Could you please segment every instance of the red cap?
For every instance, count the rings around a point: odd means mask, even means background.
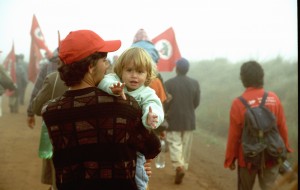
[[[69,33],[65,39],[60,42],[59,47],[59,58],[66,64],[70,64],[81,60],[96,52],[113,52],[119,49],[121,45],[121,40],[104,41],[99,35],[94,32],[90,30],[79,30],[77,31],[73,31]]]

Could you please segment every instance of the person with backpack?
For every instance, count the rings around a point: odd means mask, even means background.
[[[293,152],[288,141],[288,132],[283,107],[279,98],[274,92],[264,90],[264,71],[261,65],[255,61],[249,61],[242,64],[240,71],[240,78],[244,87],[246,88],[242,95],[234,99],[231,106],[230,115],[230,123],[225,158],[224,167],[234,171],[236,167],[235,163],[237,159],[238,181],[238,190],[252,190],[255,183],[256,176],[258,176],[260,189],[269,189],[273,187],[279,173],[280,164],[286,159],[286,152]]]

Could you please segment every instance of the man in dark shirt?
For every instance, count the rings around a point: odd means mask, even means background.
[[[186,171],[188,170],[189,164],[189,160],[191,153],[191,149],[193,136],[193,132],[196,128],[196,122],[195,109],[199,106],[200,102],[200,86],[198,81],[192,78],[187,76],[189,69],[189,61],[184,58],[180,58],[176,63],[176,76],[170,79],[165,82],[165,86],[168,93],[172,96],[172,100],[165,104],[165,109],[169,126],[167,129],[167,142],[169,143],[169,147],[170,155],[173,167],[176,169],[175,184],[181,184]]]
[[[69,33],[65,39],[60,43],[59,51],[60,65],[58,69],[61,78],[69,88],[63,95],[50,101],[42,110],[42,115],[47,127],[53,146],[53,161],[55,169],[56,178],[56,182],[58,190],[83,190],[104,189],[108,190],[123,189],[133,190],[137,189],[135,181],[136,154],[138,151],[145,155],[146,159],[153,159],[160,151],[160,142],[156,135],[152,132],[144,128],[141,119],[142,112],[137,102],[129,95],[125,101],[120,97],[112,96],[100,90],[96,87],[103,78],[108,67],[107,60],[107,52],[113,52],[120,48],[121,44],[120,40],[110,41],[105,41],[93,31],[87,30],[77,30]]]

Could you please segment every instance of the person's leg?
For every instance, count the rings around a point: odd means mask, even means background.
[[[15,96],[14,109],[14,113],[18,113],[19,109],[19,96],[17,93]]]
[[[24,101],[25,89],[24,87],[21,87],[18,99],[19,99],[19,105],[24,105]]]
[[[13,113],[13,107],[14,101],[13,103],[14,100],[12,96],[13,95],[9,96],[8,100],[9,98],[9,105],[10,113]]]
[[[183,154],[182,153],[183,148],[181,132],[173,131],[168,131],[166,135],[166,139],[168,143],[170,154],[170,156],[172,163],[173,168],[176,169],[177,167],[181,167],[184,166]]]
[[[16,92],[15,94],[14,94],[10,96],[9,97],[9,102],[10,112],[13,113],[18,113],[18,97]]]
[[[52,190],[57,190],[56,183],[55,169],[54,166],[53,161],[54,160],[50,159],[51,169],[52,184]]]
[[[136,185],[137,183],[138,190],[146,190],[148,185],[149,178],[145,170],[144,165],[146,161],[144,155],[138,152],[137,155],[136,172],[135,179]]]
[[[183,151],[184,165],[184,169],[187,170],[188,170],[189,162],[191,154],[192,145],[193,139],[193,131],[184,131],[183,134]]]
[[[172,163],[173,169],[174,167],[176,171],[175,180],[175,184],[181,184],[182,182],[182,180],[185,174],[184,171],[184,165],[183,150],[183,146],[182,139],[183,141],[183,136],[182,132],[172,131],[168,131],[166,137],[168,142],[169,148],[170,156]]]
[[[279,174],[279,165],[277,165],[275,166],[270,168],[266,168],[262,170],[264,171],[259,171],[258,176],[260,186],[262,190],[268,190],[275,186],[275,182]]]
[[[52,183],[52,167],[51,169],[52,165],[51,164],[52,160],[50,159],[42,159],[42,169],[41,182],[44,184],[52,185],[53,181]]]
[[[238,167],[238,181],[239,179],[238,186],[238,190],[252,190],[254,185],[257,172],[250,172],[247,168],[243,167]]]

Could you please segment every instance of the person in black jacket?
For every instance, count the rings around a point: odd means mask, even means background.
[[[175,184],[180,184],[185,174],[185,172],[188,168],[188,164],[191,152],[191,149],[193,134],[196,125],[195,120],[195,109],[199,106],[200,100],[200,86],[198,81],[187,76],[186,75],[189,69],[189,63],[187,59],[181,57],[176,63],[176,70],[177,76],[166,81],[165,86],[168,93],[172,96],[172,100],[165,105],[165,111],[167,116],[167,120],[169,125],[167,129],[167,134],[166,136],[169,147],[170,155],[173,167],[176,169]]]

